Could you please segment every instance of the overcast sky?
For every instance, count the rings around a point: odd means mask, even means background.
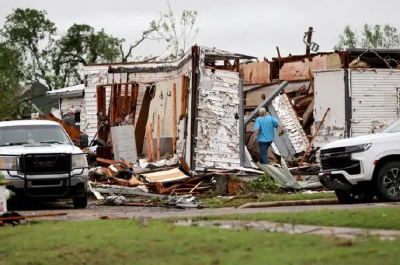
[[[275,47],[279,46],[282,56],[286,56],[290,53],[295,54],[303,54],[305,50],[303,40],[304,32],[312,25],[315,31],[313,41],[320,45],[320,51],[331,51],[338,40],[338,36],[347,24],[360,29],[364,23],[375,24],[389,24],[400,28],[400,22],[398,18],[400,7],[400,0],[382,0],[378,1],[364,0],[338,0],[334,1],[314,0],[280,0],[276,1],[264,0],[244,0],[240,1],[228,0],[169,0],[177,16],[183,9],[199,11],[197,27],[201,29],[196,39],[197,44],[250,55],[269,58],[277,56]],[[0,21],[2,25],[6,16],[16,8],[33,8],[47,10],[49,18],[54,21],[61,32],[66,31],[73,23],[86,23],[97,29],[103,28],[109,33],[119,38],[124,38],[129,42],[133,42],[141,36],[141,32],[147,28],[149,21],[159,18],[159,12],[166,9],[165,0],[51,0],[0,0]],[[166,43],[159,43],[155,41],[147,41],[136,50],[136,55],[158,55],[164,51]]]

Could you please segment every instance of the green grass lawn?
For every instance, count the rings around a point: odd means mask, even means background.
[[[101,220],[97,221],[73,222],[62,222],[58,223],[46,222],[29,226],[7,227],[0,228],[0,265],[37,264],[48,265],[79,264],[155,264],[159,265],[168,264],[178,265],[197,264],[247,264],[277,264],[282,265],[311,264],[315,265],[346,264],[361,264],[365,265],[374,264],[397,265],[400,248],[398,242],[381,241],[371,238],[361,238],[354,241],[329,237],[324,237],[308,235],[296,235],[250,231],[231,231],[217,228],[187,227],[176,227],[160,221],[152,221],[148,227],[139,227],[136,221],[130,220]]]
[[[266,196],[259,201],[262,202],[285,201],[294,200],[300,200],[321,199],[336,198],[335,193],[329,193],[307,194],[302,194],[294,194],[272,195],[264,195]],[[256,202],[259,200],[254,198],[246,199],[236,199],[229,201],[225,198],[221,198],[215,197],[216,198],[202,199],[203,203],[209,208],[237,207],[238,207],[246,203],[252,202]]]
[[[283,223],[304,224],[325,226],[371,228],[380,229],[400,230],[400,208],[376,208],[372,209],[348,210],[326,210],[305,212],[285,213],[266,213],[231,215],[201,217],[191,218],[193,220],[266,220]]]

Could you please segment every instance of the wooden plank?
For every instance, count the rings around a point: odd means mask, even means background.
[[[151,155],[150,140],[151,139],[150,132],[150,124],[147,124],[146,127],[146,141],[147,157],[149,162],[153,162]]]
[[[4,217],[0,218],[0,222],[8,221],[19,220],[29,219],[40,218],[51,217],[64,216],[68,214],[66,213],[51,213],[47,214],[40,214],[36,215],[22,216],[18,216]]]
[[[191,189],[189,193],[191,193],[195,190],[201,185],[203,181],[200,181],[195,187]]]
[[[303,163],[306,158],[309,151],[314,141],[318,134],[320,129],[322,126],[324,122],[326,117],[330,110],[330,108],[328,108],[325,113],[322,120],[314,134],[311,141],[309,142],[306,150],[296,170],[296,174],[298,173]],[[301,181],[301,175],[297,175],[296,178],[297,181]]]
[[[124,116],[128,115],[130,113],[129,108],[129,85],[127,84],[125,85],[124,98],[124,105],[123,112]]]
[[[154,146],[153,142],[154,144],[153,137],[153,126],[150,122],[149,126],[150,132],[149,130],[150,138],[150,145],[151,155],[152,161],[155,161],[155,157]]]
[[[188,77],[184,76],[182,78],[182,85],[181,102],[181,111],[180,115],[179,120],[182,120],[186,114],[187,105],[187,101],[188,83]]]
[[[96,162],[101,163],[107,165],[118,165],[121,163],[119,162],[114,160],[110,160],[101,158],[97,157],[99,158],[96,158]]]
[[[181,156],[179,157],[180,163],[185,170],[189,172],[190,172],[190,168],[183,157]]]
[[[162,160],[160,158],[160,115],[158,115],[157,118],[157,161],[158,161]]]
[[[172,153],[174,154],[176,150],[176,132],[177,126],[176,121],[177,123],[176,102],[176,83],[174,83],[173,86],[173,125],[172,123],[173,129],[173,148]]]

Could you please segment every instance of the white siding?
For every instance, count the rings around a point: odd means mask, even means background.
[[[314,147],[321,147],[326,144],[336,140],[345,138],[345,130],[346,126],[345,113],[345,89],[344,70],[333,70],[331,71],[316,71],[314,74],[315,89],[314,94],[314,117],[315,121],[313,127],[313,132],[315,132],[323,118],[327,109],[330,108],[330,111],[326,117],[322,126],[314,142]]]
[[[288,137],[297,154],[298,153],[305,151],[307,147],[308,141],[307,137],[291,104],[290,103],[289,99],[285,93],[284,95],[280,95],[276,96],[274,100],[272,101],[272,105],[276,112],[278,116],[280,121],[284,127],[288,134]]]
[[[221,168],[234,168],[240,166],[240,149],[239,120],[235,119],[235,114],[238,113],[240,100],[239,95],[239,74],[235,72],[231,72],[216,70],[214,74],[210,69],[206,69],[202,68],[200,78],[199,92],[198,115],[197,120],[198,124],[197,137],[197,143],[195,152],[196,162],[196,170],[200,170],[204,168],[212,168],[216,169]]]
[[[399,118],[398,109],[397,87],[400,87],[400,70],[384,69],[369,69],[367,70],[349,70],[350,80],[352,111],[351,136],[357,136],[374,133],[378,133],[384,128]]]

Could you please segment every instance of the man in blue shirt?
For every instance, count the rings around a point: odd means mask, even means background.
[[[274,130],[279,127],[280,131],[280,136],[285,132],[280,122],[275,118],[269,115],[267,116],[267,112],[265,108],[260,108],[259,113],[260,117],[257,118],[254,127],[254,142],[257,138],[260,151],[260,164],[268,164],[268,150],[270,146],[274,140]]]

